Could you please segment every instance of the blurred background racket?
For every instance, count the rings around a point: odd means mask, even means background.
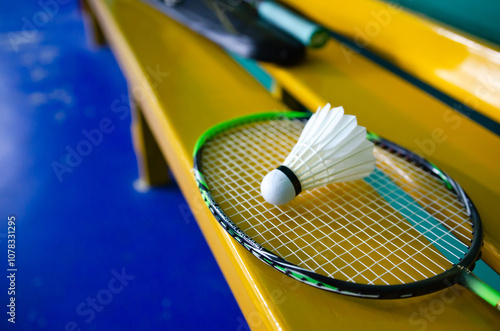
[[[247,58],[287,65],[295,64],[301,61],[305,55],[305,46],[312,47],[321,47],[328,41],[329,35],[325,29],[313,23],[283,6],[273,1],[258,1],[248,0],[242,1],[220,0],[142,0],[172,19],[217,44],[226,50]]]
[[[431,163],[395,144],[372,134],[367,135],[375,144],[376,170],[363,180],[334,184],[302,193],[290,203],[282,206],[273,206],[266,203],[260,193],[260,183],[263,177],[284,159],[296,142],[310,113],[290,112],[275,112],[237,119],[225,122],[207,131],[199,140],[195,149],[195,175],[202,195],[212,213],[229,234],[259,259],[278,270],[304,283],[333,292],[355,296],[381,299],[410,297],[430,293],[457,283],[469,289],[498,309],[500,294],[471,273],[482,247],[482,232],[480,219],[473,204],[457,183]]]

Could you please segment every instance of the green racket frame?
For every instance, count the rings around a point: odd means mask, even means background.
[[[469,283],[478,286],[476,280],[486,286],[481,287],[484,296],[478,293],[482,298],[490,297],[489,302],[495,306],[500,299],[500,295],[494,290],[471,274],[469,270],[473,269],[475,261],[479,258],[483,235],[479,214],[471,201],[459,185],[449,176],[433,164],[408,150],[373,133],[368,133],[366,137],[376,145],[392,153],[397,154],[430,173],[441,181],[446,188],[456,194],[469,212],[473,227],[473,237],[468,251],[460,261],[449,269],[442,273],[426,279],[410,283],[394,285],[373,285],[352,283],[318,274],[289,262],[263,247],[242,231],[225,213],[213,198],[203,174],[202,154],[204,144],[213,137],[222,132],[235,127],[253,122],[277,119],[300,119],[306,121],[313,113],[284,111],[264,113],[241,117],[223,122],[207,130],[197,141],[194,151],[194,173],[201,194],[208,208],[222,227],[238,242],[256,257],[273,268],[299,281],[320,289],[351,296],[367,298],[385,299],[404,298],[426,294],[443,289],[457,283],[470,288]]]

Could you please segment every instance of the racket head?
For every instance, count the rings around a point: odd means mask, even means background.
[[[374,153],[378,159],[375,173],[362,181],[331,184],[325,187],[304,192],[286,206],[273,206],[265,203],[260,194],[260,182],[265,174],[280,165],[295,143],[311,113],[285,111],[257,114],[226,121],[208,130],[199,138],[194,151],[194,171],[196,180],[204,201],[220,225],[238,242],[260,260],[277,270],[303,283],[332,292],[359,297],[385,299],[417,296],[440,290],[455,283],[464,268],[470,268],[478,258],[482,243],[482,231],[480,219],[475,207],[458,183],[430,162],[402,147],[369,132],[367,138],[376,145]],[[463,244],[440,242],[450,234]],[[421,217],[423,225],[415,222],[415,217]],[[424,192],[429,189],[434,190],[428,197]],[[377,214],[375,218],[365,216],[373,212]],[[401,257],[390,249],[404,253]],[[453,245],[461,246],[455,253]],[[432,261],[435,265],[425,266]]]

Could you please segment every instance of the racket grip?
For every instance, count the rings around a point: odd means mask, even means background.
[[[328,40],[329,36],[326,30],[318,25],[306,19],[287,9],[273,1],[264,0],[256,3],[257,11],[260,17],[296,38],[306,46],[317,48],[322,47]]]
[[[458,283],[470,290],[484,300],[493,306],[500,311],[500,293],[496,290],[481,280],[471,272],[467,270],[461,273]]]

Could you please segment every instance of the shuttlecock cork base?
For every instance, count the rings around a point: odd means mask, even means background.
[[[297,196],[302,190],[302,188],[299,180],[293,172],[285,166],[282,165],[273,170],[264,177],[261,186],[261,193],[266,201],[274,205],[279,205],[286,204]]]
[[[281,166],[273,170],[265,176],[261,184],[261,194],[268,203],[275,205],[282,205],[291,201],[303,190],[307,190],[333,183],[357,180],[369,175],[374,169],[376,159],[373,155],[374,144],[366,139],[366,128],[357,125],[356,117],[351,115],[344,115],[343,107],[331,108],[329,103],[327,105],[313,114],[305,126],[296,144]]]

